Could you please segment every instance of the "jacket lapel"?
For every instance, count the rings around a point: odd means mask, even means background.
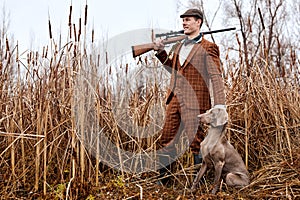
[[[195,53],[197,52],[201,45],[202,40],[200,43],[196,43],[193,47],[191,51],[183,64],[181,68],[182,69],[184,69],[190,62]]]
[[[179,58],[179,51],[183,44],[184,43],[180,43],[179,46],[178,44],[174,51],[174,55],[173,56],[175,57],[172,63],[172,69],[179,70],[175,68],[177,67],[176,66]]]

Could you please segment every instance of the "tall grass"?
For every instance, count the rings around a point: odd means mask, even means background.
[[[121,128],[118,120],[133,124],[133,129],[144,126],[142,134],[159,133],[164,116],[164,102],[167,77],[161,69],[147,68],[137,60],[135,65],[122,64],[118,70],[116,83],[108,81],[113,75],[108,62],[105,58],[105,52],[99,52],[94,42],[94,31],[90,34],[87,29],[87,5],[85,9],[84,23],[79,19],[78,25],[72,22],[72,6],[70,6],[68,39],[63,46],[52,37],[51,22],[49,18],[49,29],[50,45],[44,47],[42,52],[28,52],[26,61],[21,60],[17,45],[11,46],[10,41],[3,37],[1,38],[0,71],[0,110],[0,196],[7,198],[34,197],[38,196],[75,199],[85,198],[89,195],[96,196],[113,181],[113,187],[125,189],[124,183],[135,183],[146,190],[154,186],[148,183],[155,183],[155,171],[148,174],[133,174],[122,173],[102,164],[98,155],[104,150],[84,142],[102,142],[89,140],[93,135],[86,136],[87,132],[93,133],[105,130],[113,142],[124,149],[136,152],[152,151],[156,149],[157,135],[146,139],[131,136]],[[252,178],[252,184],[239,192],[246,192],[241,196],[295,197],[299,197],[299,165],[300,105],[299,59],[290,67],[290,71],[284,78],[279,70],[262,59],[257,62],[250,70],[241,65],[229,64],[230,69],[226,75],[227,88],[226,86],[228,110],[230,117],[228,137],[244,158]],[[191,178],[189,166],[192,162],[190,155],[187,153],[179,159],[174,175],[176,184],[184,188],[189,186],[185,183]],[[122,117],[124,113],[113,110],[114,106],[127,107],[130,118]],[[132,82],[133,77],[139,77],[143,84]],[[92,116],[92,126],[87,126]],[[156,66],[152,63],[147,63],[151,67]],[[92,191],[92,186],[99,189]],[[200,188],[201,193],[207,190]],[[88,37],[92,37],[90,45]],[[185,189],[183,196],[188,194]],[[129,71],[128,67],[134,67]],[[91,150],[97,153],[92,154]]]

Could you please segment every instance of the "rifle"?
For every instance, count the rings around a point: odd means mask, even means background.
[[[179,30],[181,31],[173,31],[165,33],[157,34],[155,34],[155,37],[165,37],[162,41],[163,44],[169,44],[174,43],[178,41],[180,41],[186,38],[187,37],[184,33],[184,30]],[[143,54],[154,49],[154,43],[146,43],[148,44],[144,44],[132,46],[132,53],[134,58]],[[229,31],[237,29],[235,27],[233,28],[219,29],[219,30],[200,32],[204,35],[207,34],[211,34],[215,33]]]

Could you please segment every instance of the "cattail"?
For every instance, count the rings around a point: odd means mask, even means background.
[[[108,53],[106,51],[106,54],[105,52],[106,56],[105,61],[106,59],[106,64],[108,64]]]
[[[76,43],[74,46],[74,52],[73,50],[74,54],[74,56],[75,58],[77,54],[76,53]]]
[[[55,55],[54,56],[58,54],[58,49],[57,44],[54,45],[55,49]]]
[[[128,71],[128,63],[126,63],[125,72],[127,75]]]
[[[36,53],[32,52],[31,59],[32,65],[35,65],[35,54]]]
[[[97,66],[100,66],[100,54],[98,54],[97,61]]]
[[[78,41],[80,41],[81,29],[81,18],[79,18],[79,24],[78,37]]]
[[[87,23],[87,13],[88,5],[86,3],[85,10],[85,19],[84,24],[86,27]]]
[[[248,24],[250,33],[252,33],[252,26],[250,18],[250,16],[248,16]]]
[[[10,52],[9,42],[7,36],[6,38],[6,51],[9,52]]]
[[[16,62],[18,63],[18,67],[20,63],[19,62],[19,43],[17,40],[17,44],[16,49],[17,50],[16,57]]]
[[[9,55],[8,57],[10,51],[8,39],[6,37],[6,52],[4,57],[6,58],[4,59],[8,59]],[[8,62],[10,62],[9,60]]]
[[[50,68],[52,65],[53,61],[53,57],[51,57],[50,62]]]
[[[61,33],[59,33],[59,44],[58,42],[59,46],[59,49],[61,49]]]
[[[30,50],[29,59],[29,63],[32,59],[32,52]]]
[[[94,29],[92,29],[92,44],[94,41]]]
[[[52,32],[50,18],[48,21],[49,29],[49,34],[51,40],[52,38]]]
[[[43,46],[42,57],[43,58],[44,58],[45,52],[45,46]]]
[[[35,60],[35,65],[37,65],[38,61],[38,54],[39,56],[38,51],[36,51]]]
[[[229,54],[229,48],[228,48],[225,55],[225,60],[228,60]]]
[[[72,26],[69,26],[70,38],[71,40],[72,38]]]
[[[74,34],[75,42],[77,42],[76,31],[76,25],[74,23],[73,26]]]
[[[30,62],[30,55],[31,54],[27,53],[27,62],[28,66]]]
[[[45,58],[47,58],[48,49],[48,45],[47,45],[45,53]]]
[[[70,7],[69,17],[69,21],[68,26],[71,26],[72,25],[71,21],[72,15],[72,4]]]

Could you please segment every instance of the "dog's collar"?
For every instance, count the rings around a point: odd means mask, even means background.
[[[220,128],[221,130],[221,127],[223,132],[226,128],[228,123],[227,121],[225,124],[217,126],[211,126],[213,125],[209,124],[210,127],[215,128]]]

